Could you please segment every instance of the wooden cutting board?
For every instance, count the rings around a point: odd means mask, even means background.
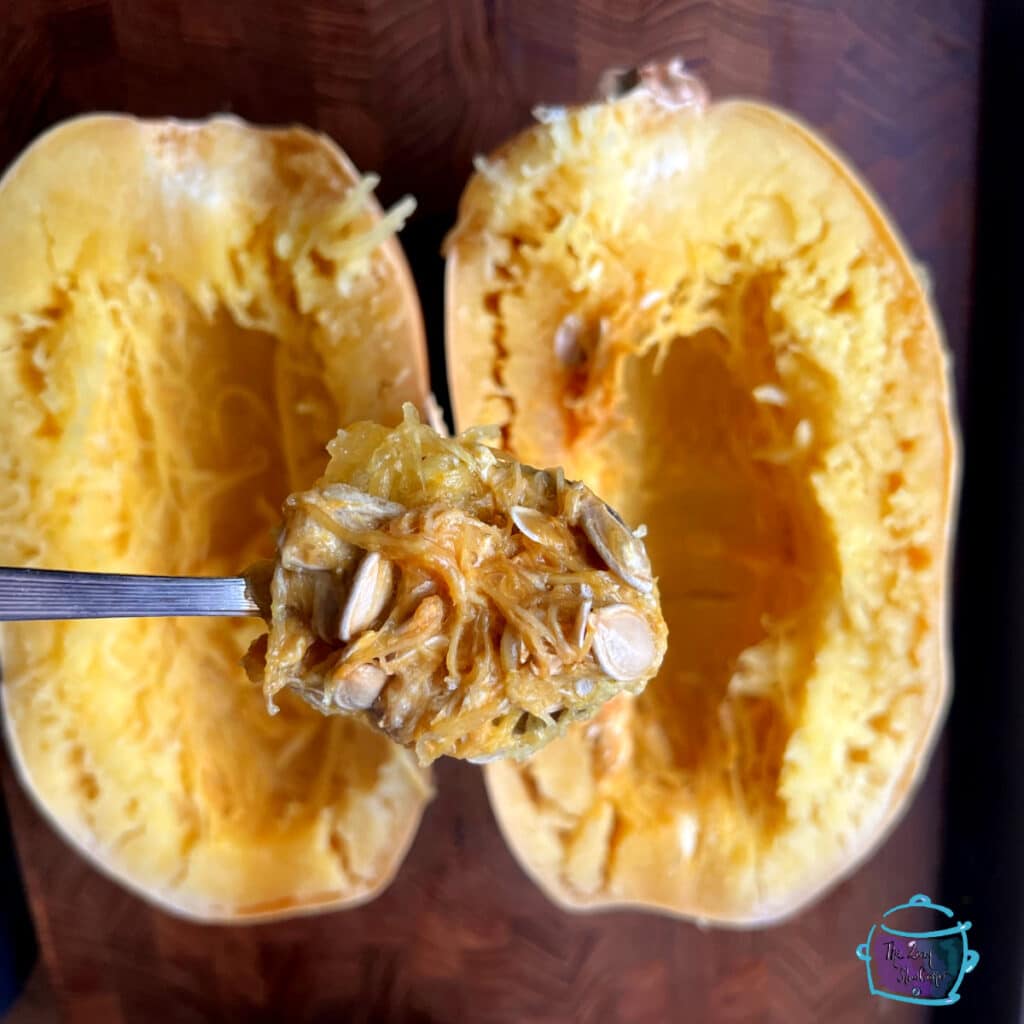
[[[585,100],[605,67],[681,54],[717,95],[744,94],[768,99],[795,110],[847,152],[881,196],[929,273],[958,365],[965,359],[972,237],[981,11],[975,0],[823,3],[812,0],[575,0],[395,0],[247,0],[9,0],[0,22],[0,166],[45,127],[76,112],[99,109],[190,117],[227,109],[258,122],[302,121],[334,135],[361,167],[382,173],[384,201],[412,191],[421,210],[404,237],[420,286],[431,335],[434,383],[443,396],[440,241],[474,156],[526,124],[535,103]],[[723,1021],[805,1022],[922,1021],[924,1010],[871,998],[854,949],[883,910],[917,892],[935,892],[946,758],[942,746],[903,824],[858,873],[793,922],[761,932],[716,931],[637,912],[567,915],[550,905],[513,862],[493,822],[478,770],[458,763],[439,766],[437,798],[393,887],[367,907],[280,924],[225,928],[182,923],[144,904],[95,872],[55,835],[30,805],[4,763],[4,788],[49,979],[66,1018],[76,1022],[321,1021]]]

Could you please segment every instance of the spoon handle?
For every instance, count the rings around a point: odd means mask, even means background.
[[[244,578],[167,577],[0,567],[0,621],[52,620],[187,616],[233,616],[258,614],[257,605],[250,599]]]

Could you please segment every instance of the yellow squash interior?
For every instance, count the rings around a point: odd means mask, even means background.
[[[449,243],[449,367],[458,425],[498,422],[514,456],[537,465],[562,464],[622,511],[632,525],[643,522],[670,633],[667,660],[646,691],[539,752],[524,766],[502,763],[487,768],[490,793],[503,831],[528,872],[567,907],[633,902],[721,922],[760,922],[789,914],[855,865],[880,840],[920,774],[946,701],[944,580],[955,460],[942,341],[919,281],[883,217],[851,173],[802,127],[771,109],[744,103],[673,106],[642,88],[617,102],[573,111],[541,111],[541,123],[477,165]]]
[[[407,269],[391,234],[408,211],[405,206],[383,219],[365,181],[329,141],[301,130],[260,131],[226,117],[195,125],[99,116],[71,122],[43,137],[0,183],[0,563],[71,569],[176,574],[235,575],[256,558],[271,555],[283,497],[317,478],[326,462],[324,446],[341,423],[362,417],[397,423],[403,400],[424,403],[427,387],[421,321]],[[429,794],[429,780],[407,753],[353,719],[325,719],[293,698],[272,718],[238,662],[262,624],[257,619],[166,619],[5,626],[3,630],[4,712],[13,756],[27,786],[59,828],[110,873],[177,912],[204,919],[264,916],[361,901],[387,883],[403,857]]]

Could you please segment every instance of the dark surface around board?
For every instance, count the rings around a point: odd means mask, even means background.
[[[36,959],[37,947],[19,869],[16,860],[8,819],[4,805],[0,800],[0,1015],[11,1005],[20,993]]]
[[[1024,271],[1024,199],[1004,127],[1024,92],[1024,5],[1018,0],[993,0],[987,6],[983,53],[977,199],[976,258],[966,401],[964,405],[965,461],[958,540],[954,639],[956,688],[947,731],[950,770],[945,801],[944,850],[939,901],[957,909],[959,919],[972,921],[971,942],[988,961],[958,1006],[934,1011],[935,1021],[1023,1021],[1024,1015],[1024,787],[1019,762],[1024,729],[1024,630],[1024,554],[1021,544],[1024,515],[1024,409],[1019,396],[1024,374],[1024,313],[1020,285]]]
[[[762,97],[796,111],[848,155],[883,201],[929,273],[953,355],[960,399],[978,389],[967,369],[976,199],[975,176],[983,10],[975,0],[916,0],[828,3],[811,0],[576,0],[339,1],[263,0],[231,5],[216,0],[0,0],[0,167],[46,126],[74,113],[105,108],[147,115],[199,116],[226,109],[257,122],[304,122],[333,135],[361,168],[380,171],[384,202],[412,191],[420,210],[402,237],[418,280],[430,335],[433,384],[444,405],[441,244],[473,157],[527,124],[534,104],[589,99],[603,69],[679,54],[706,79],[713,94]],[[478,770],[458,763],[439,766],[437,797],[393,886],[367,907],[283,923],[229,928],[184,923],[146,905],[101,876],[52,833],[4,765],[4,788],[52,999],[75,1022],[323,1021],[494,1022],[616,1021],[913,1022],[928,1020],[927,1009],[872,998],[854,951],[884,910],[918,892],[940,894],[976,923],[971,942],[982,951],[982,966],[963,988],[963,1011],[982,1006],[980,991],[1021,985],[986,958],[985,923],[976,892],[991,896],[989,880],[972,884],[972,871],[986,871],[984,851],[961,862],[946,848],[947,871],[939,877],[946,827],[945,794],[954,793],[951,813],[973,829],[978,816],[948,765],[949,740],[943,740],[905,818],[861,870],[793,921],[764,931],[722,931],[633,911],[570,916],[554,908],[520,871],[496,829]],[[960,765],[967,733],[950,729]],[[991,1012],[966,1019],[1002,1021],[994,1001]],[[970,637],[982,638],[985,624],[976,616]]]

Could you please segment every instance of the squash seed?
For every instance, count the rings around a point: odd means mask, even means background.
[[[320,492],[335,518],[344,525],[354,528],[379,524],[383,520],[393,518],[403,513],[406,509],[401,504],[376,497],[349,485],[340,483],[325,485]]]
[[[474,765],[485,765],[496,761],[506,756],[505,751],[499,751],[494,753],[466,758],[467,762]]]
[[[577,367],[585,361],[586,355],[581,343],[584,325],[581,317],[577,314],[569,314],[564,318],[555,332],[553,346],[556,357],[562,365],[568,368]]]
[[[348,642],[357,633],[370,626],[383,610],[390,598],[394,579],[394,569],[391,562],[383,558],[376,552],[370,552],[364,558],[356,572],[339,622],[338,637],[343,642]]]
[[[520,505],[510,507],[510,516],[517,529],[535,543],[551,547],[563,547],[569,545],[570,539],[561,523],[540,511]]]
[[[294,514],[291,526],[281,539],[279,551],[281,565],[288,570],[328,570],[343,561],[352,552],[352,547],[301,509]]]
[[[653,575],[649,559],[643,543],[634,536],[618,516],[603,502],[590,494],[583,502],[580,512],[580,521],[583,529],[594,548],[610,569],[624,581],[642,593],[649,594],[653,589]]]
[[[591,620],[594,628],[593,649],[598,663],[605,674],[619,682],[641,678],[650,671],[657,657],[654,634],[645,618],[628,605],[616,604],[601,608],[592,613]]]
[[[354,711],[367,709],[375,702],[388,678],[387,672],[373,664],[365,663],[347,669],[331,680],[335,684],[334,703],[340,709]]]

